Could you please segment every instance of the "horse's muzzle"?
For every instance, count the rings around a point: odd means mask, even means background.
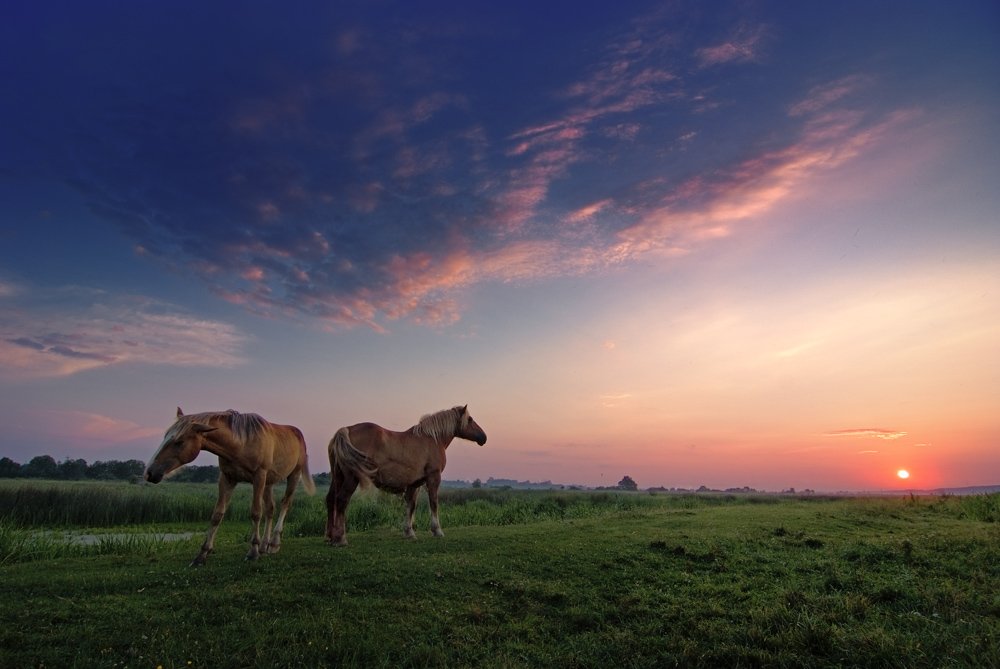
[[[156,484],[160,482],[163,478],[163,474],[159,472],[153,472],[147,469],[144,473],[144,480],[150,483]]]

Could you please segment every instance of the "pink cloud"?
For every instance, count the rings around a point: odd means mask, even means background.
[[[309,87],[299,82],[271,98],[246,101],[242,101],[230,120],[230,127],[237,133],[259,135],[271,131],[278,127],[286,131],[290,128],[299,128],[303,122],[303,116],[311,95]]]
[[[278,206],[272,202],[263,202],[257,205],[258,214],[263,221],[270,222],[274,221],[280,217],[281,212]]]
[[[541,130],[531,129],[517,133],[511,137],[517,139],[525,138],[507,152],[509,156],[520,156],[530,151],[544,146],[559,145],[565,146],[566,144],[583,138],[585,134],[582,128],[566,125],[558,124]]]
[[[509,179],[495,199],[499,207],[497,220],[506,232],[517,231],[536,215],[539,207],[547,198],[552,183],[567,174],[571,167],[587,158],[587,154],[580,146],[591,133],[629,140],[634,139],[642,128],[637,122],[616,122],[604,128],[607,118],[623,115],[657,103],[676,94],[668,88],[678,79],[673,73],[641,62],[651,54],[644,50],[612,49],[610,56],[587,77],[564,90],[562,96],[579,101],[562,116],[547,122],[530,126],[512,134],[508,139],[513,144],[506,152],[510,158],[524,158],[528,163],[511,170]]]
[[[259,267],[246,267],[241,274],[242,277],[247,280],[253,282],[258,282],[263,280],[265,276],[264,270]]]
[[[409,132],[418,126],[427,122],[444,110],[450,107],[464,108],[468,103],[462,95],[438,91],[422,97],[406,107],[389,107],[382,110],[372,124],[358,136],[356,147],[356,158],[363,159],[370,155],[376,143],[384,139],[404,140]]]
[[[394,320],[416,314],[422,323],[441,325],[453,324],[460,316],[460,305],[451,296],[456,291],[484,281],[514,282],[535,280],[546,277],[582,274],[591,271],[604,262],[600,251],[593,249],[568,248],[553,240],[516,241],[491,251],[471,252],[464,250],[456,250],[442,257],[421,253],[394,257],[385,268],[393,280],[379,297],[373,297],[370,306]]]
[[[604,199],[581,208],[568,214],[565,218],[566,222],[577,223],[589,220],[608,208],[613,204],[613,200],[609,199]]]
[[[127,419],[116,418],[90,412],[67,410],[42,410],[35,413],[37,433],[45,436],[104,447],[108,444],[116,444],[148,439],[155,439],[162,436],[162,428],[143,426]]]
[[[95,358],[87,359],[69,357],[16,344],[8,340],[0,340],[0,375],[14,379],[57,377],[68,376],[91,369],[106,366],[107,362]]]
[[[55,377],[67,376],[97,368],[128,363],[221,367],[234,366],[244,363],[242,351],[246,338],[230,325],[181,313],[170,305],[135,297],[109,298],[102,294],[76,293],[73,302],[59,302],[58,308],[49,308],[36,304],[53,298],[35,291],[26,291],[26,298],[35,300],[27,306],[11,309],[0,319],[0,375],[16,378]]]
[[[779,205],[805,192],[805,186],[822,172],[839,167],[869,148],[893,127],[907,120],[911,115],[904,113],[889,114],[882,123],[863,127],[860,115],[848,112],[826,111],[807,121],[798,141],[788,147],[762,154],[709,177],[696,176],[664,194],[649,206],[634,208],[639,221],[618,233],[619,242],[609,253],[619,262],[651,253],[675,255],[689,252],[700,243],[730,235],[739,223],[762,216]]]
[[[840,167],[874,145],[890,129],[909,118],[905,113],[889,114],[880,124],[866,125],[863,115],[835,106],[847,93],[820,94],[816,91],[844,91],[849,83],[841,82],[812,90],[809,95],[827,100],[825,105],[792,105],[789,113],[802,122],[800,137],[786,147],[766,152],[723,169],[699,174],[675,184],[661,178],[638,185],[629,196],[627,205],[606,197],[567,212],[558,219],[562,224],[547,228],[545,237],[537,237],[539,227],[529,227],[547,200],[552,183],[587,156],[581,146],[589,131],[586,123],[598,118],[602,110],[584,109],[573,111],[564,119],[530,127],[510,136],[509,158],[519,163],[502,178],[482,183],[482,192],[489,195],[495,208],[492,219],[495,247],[471,248],[461,233],[453,237],[451,250],[417,251],[397,254],[374,270],[385,281],[348,293],[307,291],[273,297],[265,285],[226,298],[245,302],[265,314],[306,312],[332,325],[364,325],[380,331],[379,316],[392,320],[407,318],[424,324],[447,325],[458,320],[461,309],[455,292],[484,281],[529,281],[554,276],[573,276],[649,257],[675,257],[691,253],[700,246],[733,234],[743,222],[763,217],[780,205],[808,192],[810,183],[828,170]],[[239,255],[282,263],[289,279],[307,284],[309,274],[296,266],[289,252],[246,245],[235,250]],[[633,221],[609,235],[590,223],[603,212],[613,209],[620,221]],[[263,267],[255,261],[246,270],[248,279],[264,278]],[[322,255],[330,252],[330,245],[322,237],[313,245]],[[373,194],[384,190],[374,182],[367,187]]]
[[[792,106],[789,111],[789,115],[793,117],[809,114],[815,114],[848,96],[872,84],[872,78],[866,75],[857,74],[841,78],[812,88],[807,95],[805,99]]]
[[[353,188],[349,198],[351,204],[359,213],[370,213],[376,210],[379,204],[381,194],[384,189],[383,185],[378,182],[370,182],[362,186]]]
[[[701,67],[709,67],[728,63],[753,61],[759,57],[763,39],[766,33],[764,26],[744,26],[739,29],[731,39],[713,46],[698,49],[695,54],[699,61]]]

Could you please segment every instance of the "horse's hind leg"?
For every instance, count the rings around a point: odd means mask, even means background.
[[[214,549],[214,542],[215,536],[225,514],[236,482],[230,481],[224,474],[220,474],[219,483],[219,495],[211,517],[210,526],[200,552],[192,561],[190,566],[199,566],[204,564],[208,556]]]
[[[332,475],[330,491],[327,496],[328,518],[326,536],[329,543],[334,546],[347,546],[346,531],[346,515],[349,502],[359,483],[358,479],[351,474],[344,472],[338,467]]]
[[[428,477],[426,485],[431,516],[431,530],[434,537],[444,537],[438,515],[438,490],[441,480],[440,472],[436,474]]]
[[[404,522],[404,537],[408,539],[416,539],[416,535],[414,531],[413,524],[418,491],[420,486],[411,486],[406,489],[404,493],[404,498],[406,506],[406,516]]]
[[[334,530],[336,523],[336,485],[335,480],[338,472],[334,471],[331,475],[331,482],[330,487],[326,496],[327,516],[327,520],[325,532],[325,538],[327,542],[332,542],[334,534]]]
[[[297,469],[287,480],[285,493],[282,499],[278,517],[271,533],[269,542],[265,544],[265,552],[272,553],[277,553],[280,549],[284,520],[290,508],[293,496],[300,476]]]

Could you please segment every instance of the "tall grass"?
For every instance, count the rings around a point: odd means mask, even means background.
[[[769,502],[776,503],[780,500],[746,496],[724,495],[666,495],[641,493],[570,491],[532,491],[505,489],[442,489],[439,496],[439,514],[444,528],[466,526],[497,526],[519,525],[549,520],[568,520],[617,515],[635,515],[658,509],[689,509],[697,507]],[[356,493],[348,506],[348,532],[365,531],[380,528],[396,528],[401,526],[405,510],[401,497],[372,490]],[[325,528],[326,510],[324,505],[308,501],[288,523],[295,533],[303,535],[323,534]],[[418,530],[429,528],[429,509],[426,497],[422,492],[418,497],[414,523]]]
[[[0,486],[0,517],[18,527],[110,527],[156,523],[207,522],[217,497],[215,484],[165,483],[158,486],[117,482],[1,481]],[[444,489],[440,494],[442,522],[446,525],[501,525],[520,524],[540,520],[590,517],[611,513],[626,513],[661,507],[686,508],[708,505],[747,503],[749,498],[733,496],[672,496],[643,494],[529,491],[474,489]],[[400,497],[374,491],[356,493],[349,508],[348,521],[353,529],[362,530],[399,525],[403,514],[403,503]],[[301,533],[322,533],[326,514],[323,491],[310,498],[299,490],[288,521],[294,526],[298,523]],[[227,521],[249,521],[250,485],[241,485],[236,488],[226,516]],[[420,494],[418,516],[427,516],[427,496]],[[283,485],[274,487],[276,498],[283,494]]]
[[[151,523],[205,521],[211,512],[217,493],[215,486],[199,484],[138,485],[121,482],[48,482],[5,481],[0,484],[0,517],[18,527],[110,527]],[[235,494],[231,515],[240,517],[240,505]],[[244,508],[243,515],[248,518],[248,513]]]
[[[166,483],[155,486],[112,482],[0,481],[0,519],[13,528],[101,528],[154,524],[207,523],[218,495],[214,484]],[[719,506],[780,503],[783,498],[775,496],[717,494],[690,495],[572,491],[530,491],[479,489],[443,489],[440,495],[440,513],[443,526],[504,526],[550,520],[567,520],[614,515],[642,514],[652,510],[672,511]],[[852,502],[859,511],[875,516],[902,513],[901,504],[911,505],[922,512],[994,523],[1000,518],[1000,494],[959,497],[918,497],[911,500],[863,499]],[[358,492],[351,501],[348,514],[349,531],[400,527],[405,508],[400,497],[374,491]],[[302,535],[322,535],[326,519],[324,490],[311,497],[299,490],[287,521],[291,532]],[[237,486],[225,518],[227,522],[249,522],[250,485]],[[418,529],[428,527],[427,497],[420,493],[416,520]],[[283,494],[283,486],[275,486],[276,498]],[[829,499],[809,497],[801,500],[819,502]]]
[[[994,494],[974,495],[959,497],[957,503],[961,516],[986,522],[996,522],[1000,521],[1000,493]]]

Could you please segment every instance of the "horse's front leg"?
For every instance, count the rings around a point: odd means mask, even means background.
[[[440,472],[428,476],[426,485],[431,516],[431,530],[434,537],[444,537],[438,515],[438,491],[441,481],[441,477]]]
[[[204,564],[208,556],[214,549],[214,542],[217,531],[225,515],[236,482],[230,481],[226,475],[220,473],[218,498],[211,517],[209,530],[199,553],[191,562],[190,566],[200,566]]]
[[[262,514],[263,500],[265,489],[266,473],[263,469],[254,473],[253,483],[253,493],[251,507],[251,533],[250,548],[246,556],[246,560],[257,560],[260,554],[260,523]]]
[[[264,489],[263,498],[263,512],[262,517],[264,525],[264,530],[261,539],[261,544],[260,551],[263,555],[269,553],[271,544],[275,509],[273,490],[273,484],[266,484]]]
[[[406,506],[406,515],[404,521],[404,537],[408,539],[416,539],[416,535],[413,526],[417,496],[419,489],[419,485],[407,487],[404,493],[404,498]]]

